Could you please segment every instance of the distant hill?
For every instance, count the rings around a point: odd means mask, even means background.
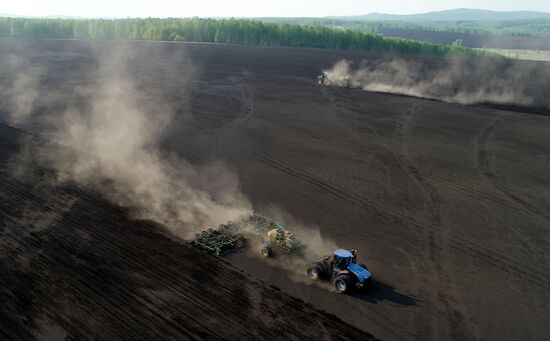
[[[419,14],[401,15],[392,14],[374,13],[355,16],[327,17],[330,18],[348,20],[385,21],[409,21],[423,22],[446,21],[492,21],[515,20],[550,19],[550,13],[533,11],[497,11],[459,8],[461,9],[456,9],[423,13]]]
[[[23,15],[0,13],[0,17],[19,18],[27,18],[48,19],[85,19],[82,17],[71,16],[61,15],[55,15],[41,16]]]

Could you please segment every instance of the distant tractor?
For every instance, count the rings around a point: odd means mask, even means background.
[[[288,231],[281,227],[277,227],[267,232],[267,240],[261,250],[261,254],[265,257],[269,257],[273,255],[274,249],[279,249],[288,254],[293,255],[301,255],[303,250],[303,246],[295,237],[292,233]]]
[[[347,293],[356,288],[367,288],[372,285],[373,275],[364,264],[357,264],[357,250],[350,250],[338,249],[331,255],[324,256],[312,264],[307,270],[307,275],[311,280],[328,279],[332,280],[336,289],[340,293]]]
[[[323,85],[327,81],[327,77],[325,73],[324,72],[320,74],[317,77],[317,81],[319,85]]]
[[[317,76],[317,83],[320,85],[336,86],[348,88],[355,88],[360,87],[355,83],[354,83],[350,75],[348,74],[343,75],[339,76],[333,75],[329,81],[329,79],[326,73],[323,72]]]

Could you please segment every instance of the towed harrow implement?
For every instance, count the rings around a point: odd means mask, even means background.
[[[243,246],[246,239],[256,239],[267,231],[273,228],[281,228],[280,224],[272,219],[258,214],[254,214],[241,217],[234,221],[230,221],[220,225],[214,229],[210,228],[196,234],[194,239],[190,243],[195,246],[216,255],[220,255]]]
[[[220,255],[225,251],[230,249],[234,249],[239,247],[240,241],[244,239],[244,236],[238,235],[222,229],[215,230],[213,229],[209,229],[196,234],[195,239],[193,239],[192,244],[197,247],[201,248],[210,252],[216,255]]]

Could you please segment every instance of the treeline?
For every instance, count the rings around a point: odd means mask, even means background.
[[[0,18],[0,36],[43,38],[78,39],[116,39],[203,42],[295,47],[323,48],[347,50],[370,50],[409,53],[422,53],[439,54],[460,53],[472,55],[489,55],[485,52],[457,45],[452,46],[395,38],[388,38],[371,33],[348,29],[333,28],[320,25],[305,25],[281,23],[267,23],[257,20],[229,19],[178,18],[158,19],[154,18],[140,19],[42,19],[20,18]]]
[[[389,28],[394,28],[412,30],[442,31],[483,35],[501,35],[516,36],[539,37],[550,37],[550,19],[511,20],[495,21],[436,21],[428,22],[386,21],[377,21],[355,20],[332,18],[285,18],[267,17],[269,18],[257,18],[263,22],[287,24],[314,25],[320,25],[335,28],[356,30],[361,32],[372,33],[377,33]]]
[[[435,26],[421,23],[398,21],[377,21],[355,20],[332,18],[323,18],[299,17],[291,18],[265,17],[256,19],[266,23],[290,24],[307,25],[318,25],[331,28],[357,31],[365,33],[378,34],[382,33],[386,28],[394,28],[410,30],[423,30],[436,31],[443,30]]]

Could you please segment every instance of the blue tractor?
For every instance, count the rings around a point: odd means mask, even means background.
[[[357,258],[357,250],[351,250],[337,249],[332,255],[324,256],[309,266],[307,270],[308,277],[312,280],[327,279],[332,280],[336,289],[339,293],[347,293],[356,288],[367,288],[372,285],[373,275],[364,264],[359,264],[356,262]]]
[[[317,81],[319,85],[322,85],[326,83],[327,79],[327,77],[325,73],[324,72],[320,74],[317,77]]]

